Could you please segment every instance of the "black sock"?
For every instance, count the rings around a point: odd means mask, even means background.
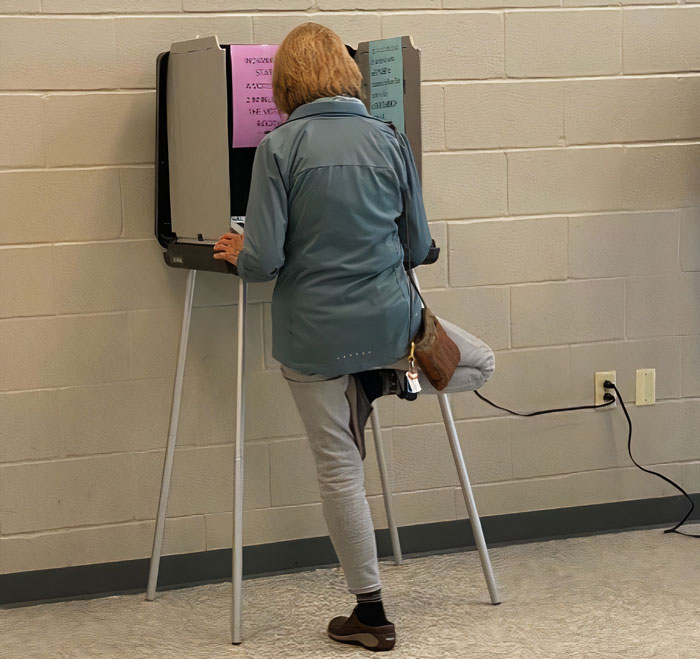
[[[388,624],[383,606],[381,594],[381,588],[371,593],[357,595],[357,604],[355,611],[357,619],[363,624],[370,626],[379,626]]]

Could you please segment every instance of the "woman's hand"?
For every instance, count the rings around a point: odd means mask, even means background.
[[[220,237],[214,248],[214,259],[225,260],[234,265],[237,265],[238,257],[244,246],[244,236],[234,233],[228,233]]]

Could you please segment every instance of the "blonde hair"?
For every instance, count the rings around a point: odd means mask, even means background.
[[[349,54],[341,38],[332,30],[319,24],[308,22],[297,26],[286,36],[275,55],[272,86],[275,104],[281,113],[290,114],[298,107],[319,98],[340,95],[360,97],[362,76],[356,64]]]

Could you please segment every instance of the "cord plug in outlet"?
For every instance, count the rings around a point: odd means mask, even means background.
[[[610,402],[611,398],[615,399],[614,394],[610,391],[606,391],[606,389],[612,389],[612,385],[616,383],[616,371],[608,371],[604,372],[596,372],[594,379],[594,404],[598,406]],[[615,402],[610,405],[607,405],[605,409],[613,408],[617,406],[617,402]]]
[[[610,402],[615,401],[615,395],[609,391],[606,391],[603,397],[605,402]],[[611,380],[606,380],[603,384],[604,390],[615,390],[615,385]],[[611,407],[615,407],[615,404],[609,406]]]

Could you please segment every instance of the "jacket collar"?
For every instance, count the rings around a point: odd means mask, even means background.
[[[370,116],[367,111],[364,105],[359,99],[347,97],[328,97],[311,102],[298,107],[290,115],[288,120],[294,120],[321,114],[331,114],[335,113],[344,114],[354,114],[362,116]]]

